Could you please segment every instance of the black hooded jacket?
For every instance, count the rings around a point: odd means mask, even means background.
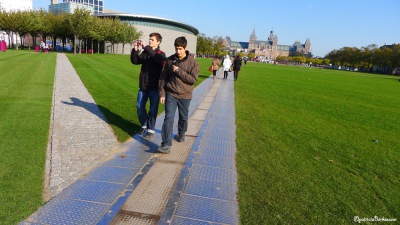
[[[139,56],[139,51],[135,51],[133,47],[130,58],[132,63],[136,65],[142,64],[139,79],[139,87],[141,90],[145,90],[158,89],[160,75],[163,68],[163,64],[165,60],[165,53],[160,50],[159,47],[157,49],[153,50],[150,46],[146,46],[143,50]]]

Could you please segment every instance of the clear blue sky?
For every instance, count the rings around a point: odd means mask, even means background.
[[[291,45],[297,40],[303,43],[310,37],[312,45],[312,52],[314,56],[324,56],[332,50],[341,48],[346,46],[359,48],[372,44],[382,45],[387,44],[400,43],[400,0],[277,0],[273,1],[269,0],[203,0],[199,1],[165,0],[140,1],[132,0],[104,0],[105,8],[128,13],[160,17],[185,23],[194,27],[209,37],[220,36],[224,37],[229,35],[232,40],[248,42],[249,38],[254,28],[258,40],[266,40],[272,28],[278,37],[278,44]],[[47,10],[51,0],[33,0],[33,5],[35,9],[43,8]]]

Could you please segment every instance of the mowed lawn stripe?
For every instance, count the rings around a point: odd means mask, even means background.
[[[43,203],[42,194],[44,171],[44,167],[49,130],[53,88],[55,68],[55,54],[35,54],[24,51],[9,51],[0,55],[0,116],[1,120],[0,127],[0,202],[0,223],[9,224],[15,224],[27,217]]]

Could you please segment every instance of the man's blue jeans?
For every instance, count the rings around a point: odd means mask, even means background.
[[[150,90],[139,90],[137,98],[137,104],[136,102],[138,116],[140,124],[141,124],[142,128],[147,128],[149,132],[154,133],[155,129],[156,117],[157,117],[159,101],[159,94],[157,89],[154,89]],[[149,99],[150,99],[150,106],[149,111],[147,114],[146,109],[146,104]]]
[[[170,93],[166,93],[165,104],[165,117],[162,129],[162,141],[161,146],[172,146],[172,138],[174,118],[177,107],[179,114],[178,129],[178,134],[183,134],[187,131],[188,123],[188,115],[189,107],[191,99],[178,99],[174,98]]]

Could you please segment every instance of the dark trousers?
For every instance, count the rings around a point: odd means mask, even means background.
[[[176,109],[177,107],[179,112],[178,129],[178,134],[183,134],[187,131],[188,123],[188,115],[189,107],[191,99],[178,99],[174,97],[170,94],[166,92],[165,105],[165,117],[162,128],[162,141],[161,146],[172,146],[172,140],[173,126]]]
[[[141,124],[142,128],[146,128],[151,131],[154,131],[155,129],[156,118],[158,113],[159,98],[159,94],[157,89],[153,89],[151,90],[139,90],[137,98],[137,102],[136,104],[139,121]],[[147,114],[146,109],[146,104],[149,99],[150,101],[150,106],[149,111]]]
[[[224,79],[227,79],[228,75],[228,71],[224,71]]]
[[[238,70],[234,70],[234,79],[237,80],[238,79],[238,75],[239,71]]]

